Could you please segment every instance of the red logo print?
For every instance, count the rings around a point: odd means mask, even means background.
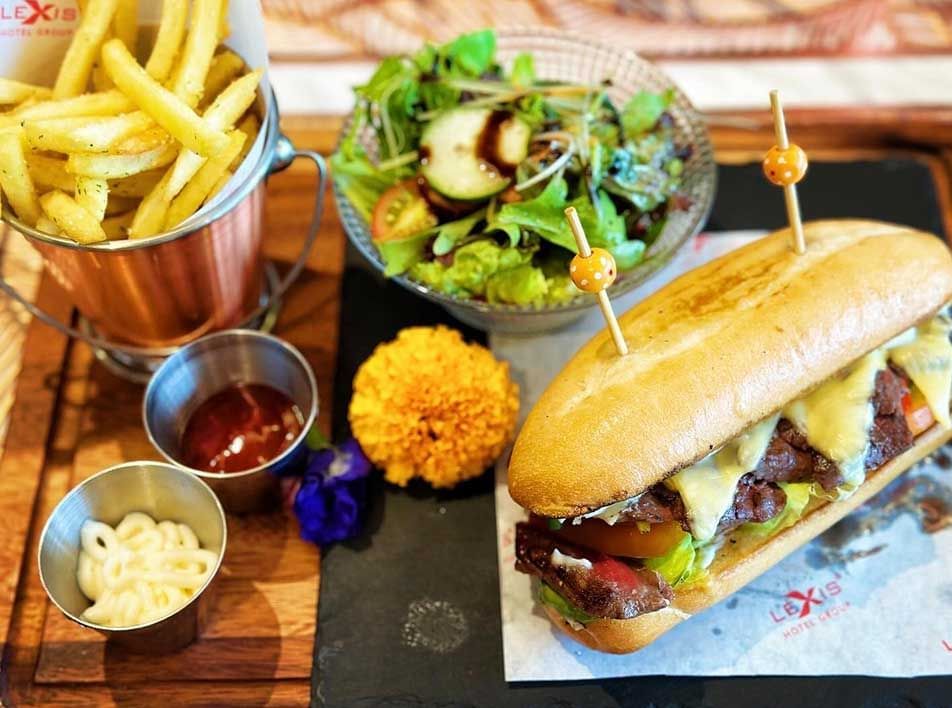
[[[810,614],[812,605],[821,605],[823,601],[818,598],[814,597],[816,587],[810,587],[805,594],[795,590],[791,591],[786,594],[787,598],[799,601],[803,603],[798,616],[802,618]]]
[[[41,34],[47,34],[51,31],[62,31],[70,28],[58,27],[38,29],[42,26],[59,21],[69,23],[78,19],[77,9],[64,3],[48,2],[41,0],[23,0],[19,3],[8,5],[0,3],[0,21],[10,22],[20,29],[14,34],[10,28],[5,28],[2,33],[5,36],[31,36],[35,32]]]
[[[32,12],[32,14],[22,20],[21,24],[26,25],[32,25],[41,19],[48,21],[54,20],[52,13],[55,9],[54,4],[42,4],[37,0],[25,0],[25,3]]]
[[[770,609],[769,614],[774,624],[782,625],[784,640],[799,636],[806,632],[817,628],[849,611],[851,606],[850,601],[843,596],[844,590],[841,576],[835,572],[827,581],[817,583],[803,591],[796,589],[787,591],[782,597],[782,602]]]

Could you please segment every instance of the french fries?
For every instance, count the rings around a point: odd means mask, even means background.
[[[0,203],[23,222],[49,234],[89,245],[109,239],[144,238],[175,228],[225,187],[246,157],[260,129],[260,120],[251,110],[263,72],[250,70],[236,53],[220,45],[228,33],[228,0],[161,0],[161,17],[152,48],[142,46],[138,18],[139,0],[78,0],[81,19],[51,88],[0,77]],[[134,57],[139,49],[148,53],[143,66]]]
[[[186,219],[202,205],[222,178],[234,158],[239,154],[246,139],[246,135],[240,131],[234,130],[229,135],[229,141],[226,149],[213,157],[208,159],[194,177],[171,203],[165,222],[165,229],[169,230]]]
[[[117,196],[110,193],[107,202],[105,212],[105,217],[115,216],[120,214],[124,214],[128,212],[134,212],[138,205],[139,200],[134,198],[129,197]]]
[[[87,177],[76,177],[75,201],[100,222],[105,219],[109,192],[107,180]]]
[[[237,129],[244,133],[247,137],[241,151],[232,163],[229,168],[232,172],[237,170],[240,165],[247,156],[257,137],[260,127],[260,121],[255,113],[249,112],[241,121],[237,126]]]
[[[97,62],[93,66],[91,74],[91,82],[95,90],[101,92],[110,90],[114,88],[114,84],[109,77],[101,63]]]
[[[119,0],[116,10],[113,22],[113,27],[114,35],[123,42],[132,53],[135,54],[138,34],[138,0]]]
[[[128,238],[133,239],[145,238],[160,233],[163,226],[169,202],[165,197],[167,182],[171,174],[171,170],[167,170],[163,176],[151,191],[142,201],[137,209],[132,222],[128,230]]]
[[[41,214],[37,221],[36,228],[40,232],[56,236],[61,235],[61,232],[54,222],[48,218],[45,214]]]
[[[106,235],[99,221],[83,207],[62,191],[55,190],[44,195],[40,199],[40,204],[46,216],[65,234],[79,243],[85,244],[94,243],[106,240]]]
[[[27,166],[24,149],[25,138],[22,129],[0,131],[0,186],[7,201],[19,219],[30,226],[35,226],[40,215],[40,209],[35,188]]]
[[[212,188],[205,202],[209,201],[222,190],[234,174],[231,170],[226,170]]]
[[[189,32],[175,76],[172,87],[174,93],[191,107],[196,107],[202,95],[205,82],[218,41],[218,35],[223,7],[223,0],[194,0]]]
[[[20,104],[28,99],[35,97],[39,99],[48,99],[51,95],[51,90],[47,88],[32,85],[8,79],[0,78],[0,104],[5,105],[9,105]]]
[[[119,197],[142,198],[146,196],[151,192],[162,177],[165,172],[160,169],[149,171],[131,175],[128,177],[109,181],[110,191],[111,195]]]
[[[245,67],[242,59],[236,54],[230,50],[226,50],[213,57],[205,82],[202,99],[199,105],[208,105],[237,77],[242,73]]]
[[[109,240],[121,239],[128,238],[128,233],[135,213],[133,210],[128,212],[110,216],[103,220],[102,227],[106,235]]]
[[[171,73],[175,58],[178,53],[184,37],[188,12],[188,0],[164,0],[160,22],[154,46],[145,67],[147,73],[159,82],[164,82]]]
[[[91,71],[98,51],[115,15],[119,0],[89,0],[81,17],[81,22],[75,33],[61,65],[53,89],[53,97],[59,99],[78,95],[84,92],[89,81]]]
[[[23,125],[29,145],[34,150],[68,153],[79,152],[107,152],[121,142],[155,125],[147,114],[139,111],[111,117],[76,117],[25,121]]]
[[[102,53],[104,65],[110,77],[119,89],[187,148],[205,156],[210,156],[225,148],[228,138],[222,131],[213,129],[184,102],[157,82],[138,64],[121,41],[114,38],[103,45]]]
[[[262,73],[257,70],[235,81],[218,96],[202,117],[213,129],[224,130],[230,129],[254,101],[256,89]],[[171,200],[179,193],[188,181],[198,172],[206,158],[189,150],[183,150],[177,159],[168,184],[167,198]]]
[[[18,125],[28,120],[52,119],[79,116],[110,116],[135,110],[135,104],[118,91],[111,91],[92,93],[65,99],[39,102],[21,106],[9,113],[0,116],[0,127],[11,125]]]
[[[66,171],[66,160],[38,154],[30,154],[27,158],[28,170],[37,188],[43,191],[57,189],[69,193],[75,192],[76,186],[75,176]]]
[[[165,130],[159,127],[155,127],[150,129],[129,137],[114,145],[110,151],[116,154],[136,154],[148,151],[166,145],[171,144],[171,138]]]
[[[66,170],[74,175],[104,179],[120,179],[168,165],[176,158],[178,151],[174,145],[168,144],[143,153],[126,155],[126,154],[74,153],[69,155],[66,165]]]

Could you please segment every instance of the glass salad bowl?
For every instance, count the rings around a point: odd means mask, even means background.
[[[605,45],[569,32],[534,28],[497,31],[497,60],[507,71],[519,53],[531,53],[538,79],[594,84],[609,79],[608,95],[615,105],[621,105],[640,90],[658,93],[671,90],[673,98],[667,110],[674,122],[674,139],[677,144],[691,146],[691,155],[684,163],[680,191],[689,201],[687,208],[671,210],[661,232],[646,250],[643,260],[634,267],[619,274],[608,294],[618,296],[638,286],[660,269],[701,229],[711,209],[716,187],[716,170],[711,143],[702,117],[676,85],[655,66],[629,51]],[[508,334],[532,334],[564,327],[582,316],[598,302],[593,295],[582,293],[568,302],[535,307],[493,303],[447,295],[403,275],[391,276],[398,284],[443,307],[461,322],[482,330]],[[334,193],[341,220],[350,239],[363,256],[382,274],[386,265],[371,237],[369,225],[335,182]],[[368,128],[358,138],[369,155],[378,155],[377,138],[373,130]],[[341,134],[346,134],[350,121]]]

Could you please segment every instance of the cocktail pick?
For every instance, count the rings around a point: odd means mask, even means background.
[[[574,284],[582,291],[596,294],[604,317],[619,355],[623,356],[628,354],[628,347],[622,333],[606,290],[614,281],[617,275],[616,263],[612,254],[605,249],[591,248],[575,208],[567,207],[564,213],[577,244],[578,254],[573,257],[570,266],[570,275]]]
[[[803,178],[807,170],[808,163],[806,154],[797,144],[789,143],[781,101],[777,90],[771,90],[770,98],[777,144],[768,151],[763,162],[763,171],[768,180],[774,184],[783,187],[787,213],[793,239],[793,248],[798,255],[805,253],[806,248],[796,188],[796,184]]]

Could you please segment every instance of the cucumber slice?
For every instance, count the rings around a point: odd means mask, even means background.
[[[431,187],[450,199],[471,201],[485,199],[502,191],[509,185],[516,166],[527,157],[531,128],[516,116],[503,111],[460,107],[439,115],[423,131],[420,148],[422,173]]]

